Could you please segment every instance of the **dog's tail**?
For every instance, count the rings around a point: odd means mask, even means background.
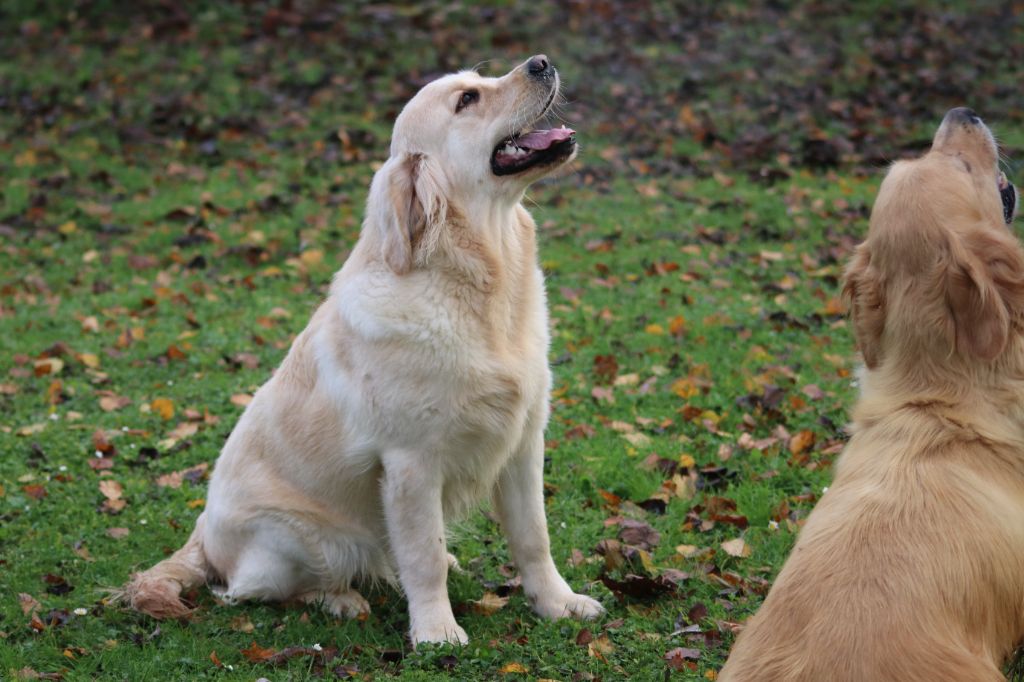
[[[130,581],[114,594],[114,601],[126,603],[132,608],[158,619],[187,616],[191,610],[181,599],[181,593],[205,583],[212,569],[203,548],[204,511],[198,518],[195,527],[186,544],[171,556],[145,571],[133,574]]]

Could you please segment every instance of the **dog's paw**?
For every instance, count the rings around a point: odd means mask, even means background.
[[[572,618],[583,620],[591,620],[602,616],[605,612],[604,607],[597,601],[591,597],[571,592],[563,594],[538,598],[533,601],[534,610],[540,615],[549,619]]]
[[[469,639],[465,631],[452,619],[448,622],[437,622],[414,624],[410,632],[410,638],[414,647],[422,643],[449,643],[455,645],[464,645],[468,643]]]
[[[314,604],[321,604],[326,611],[338,617],[355,619],[365,616],[370,613],[371,608],[367,600],[357,591],[353,589],[343,591],[326,593],[308,593],[300,598],[307,603]]]

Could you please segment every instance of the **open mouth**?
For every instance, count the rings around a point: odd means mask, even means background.
[[[499,176],[516,174],[538,166],[555,164],[571,156],[575,146],[575,131],[564,126],[560,128],[546,129],[514,134],[500,141],[495,148],[491,157],[492,172]]]
[[[1018,194],[1014,185],[1008,181],[1004,173],[999,173],[998,186],[1003,208],[1003,216],[1006,224],[1010,224],[1013,220],[1017,212],[1018,200]]]

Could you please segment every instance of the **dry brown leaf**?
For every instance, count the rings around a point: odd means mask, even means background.
[[[35,376],[54,375],[59,374],[62,370],[64,366],[64,362],[60,358],[51,357],[34,361],[34,372]]]
[[[124,396],[117,395],[110,391],[99,391],[100,397],[99,402],[101,409],[108,412],[122,409],[131,403],[131,399]]]
[[[195,434],[199,429],[199,423],[195,422],[180,422],[172,431],[168,433],[168,438],[176,440],[180,440]]]
[[[46,428],[47,424],[46,422],[41,422],[18,428],[16,432],[17,435],[23,437],[33,435],[42,431]]]
[[[606,656],[614,652],[615,647],[609,638],[607,634],[603,633],[587,644],[589,656],[597,658],[602,661],[606,660]]]
[[[749,545],[741,538],[735,538],[721,543],[721,547],[725,552],[731,556],[743,558],[750,556],[751,552]]]
[[[477,613],[489,616],[506,606],[509,600],[509,597],[501,597],[496,594],[489,592],[485,592],[480,600],[473,600],[473,610]]]
[[[816,436],[814,432],[809,430],[801,430],[790,438],[789,447],[790,452],[795,455],[799,455],[813,446],[816,440]]]
[[[18,597],[19,605],[22,611],[23,615],[28,615],[37,611],[42,605],[30,595],[26,593],[19,593]]]
[[[130,530],[128,528],[120,527],[114,527],[106,529],[106,534],[110,537],[116,539],[121,539],[128,536],[130,534]]]
[[[272,657],[276,653],[274,649],[260,647],[254,640],[250,647],[240,650],[240,652],[249,662],[254,663],[262,662]]]
[[[637,432],[633,433],[627,433],[622,436],[629,442],[636,447],[641,447],[649,445],[651,441],[650,437],[642,433]]]
[[[251,394],[242,393],[238,394],[231,395],[230,402],[233,404],[243,407],[247,405],[252,401],[253,397]]]
[[[122,498],[123,494],[123,486],[118,482],[112,479],[104,479],[99,482],[99,491],[109,500],[118,500]]]

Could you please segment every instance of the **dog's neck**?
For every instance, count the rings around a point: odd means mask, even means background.
[[[489,244],[500,244],[504,242],[508,234],[517,227],[519,221],[518,208],[524,192],[519,192],[512,196],[497,196],[481,193],[474,196],[458,197],[455,202],[464,221],[484,241]]]
[[[860,431],[886,421],[900,412],[908,409],[928,412],[949,420],[951,425],[961,424],[976,429],[987,439],[1024,450],[1024,365],[1015,358],[1024,357],[1024,344],[1018,339],[1021,350],[1010,349],[999,360],[983,365],[957,366],[954,360],[938,368],[924,366],[922,362],[910,363],[883,362],[881,366],[871,370],[864,368],[859,373],[860,396],[853,410],[853,430]]]

